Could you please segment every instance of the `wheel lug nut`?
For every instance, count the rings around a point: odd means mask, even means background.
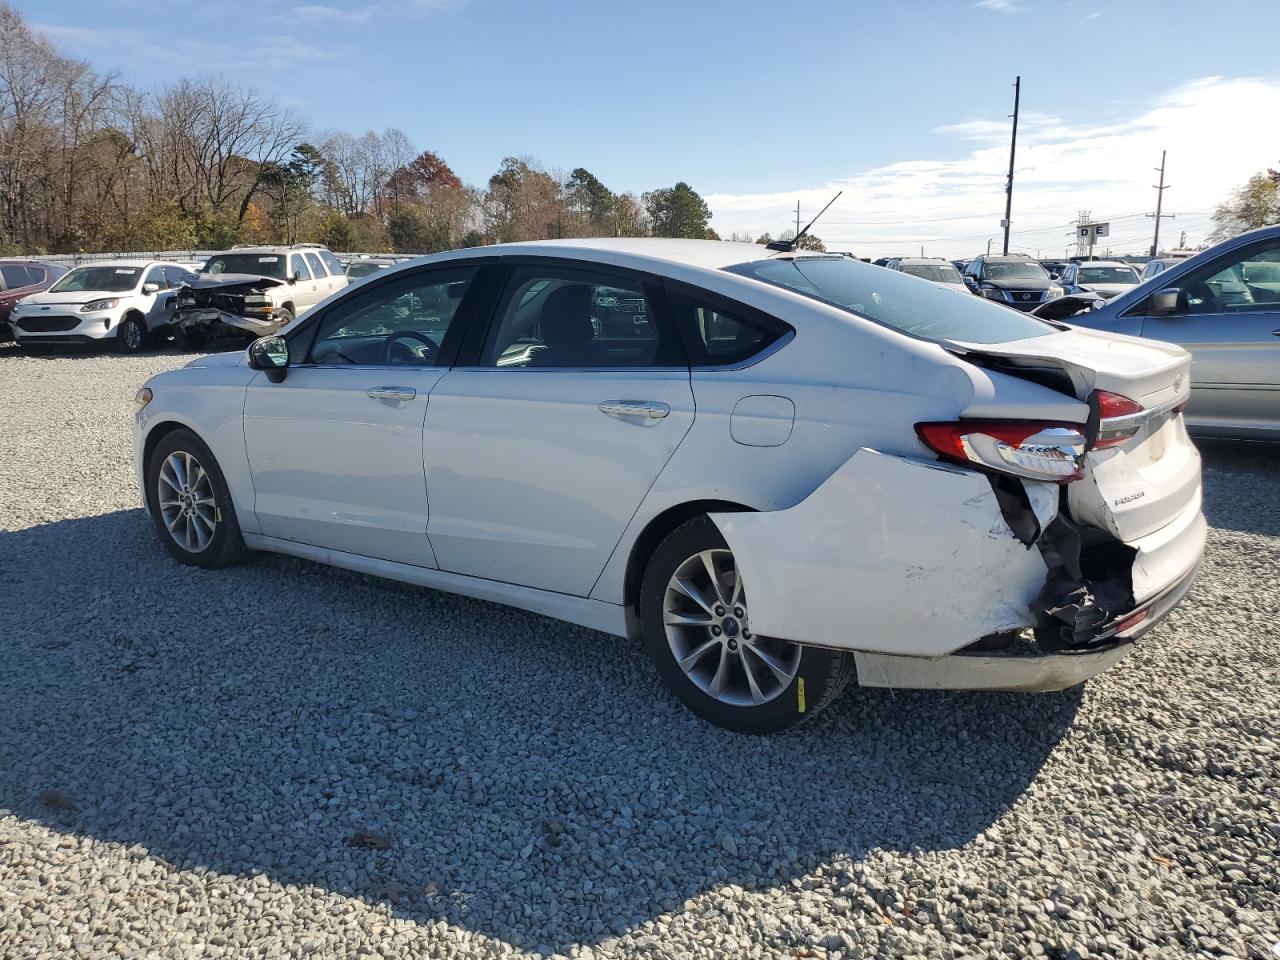
[[[742,636],[743,640],[748,641],[752,639],[752,634],[747,631],[743,631]]]
[[[734,614],[737,618],[741,618],[745,616],[744,610],[740,607],[734,607]]]
[[[723,616],[725,612],[725,608],[719,605],[715,605],[714,611],[716,616]]]
[[[717,625],[713,625],[711,628],[711,632],[713,636],[720,636],[722,632],[721,627]]]
[[[731,639],[728,643],[728,648],[732,651],[736,651],[738,647],[737,641]]]

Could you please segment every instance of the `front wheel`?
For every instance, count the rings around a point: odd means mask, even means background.
[[[147,464],[147,500],[155,528],[165,547],[180,563],[208,568],[228,566],[241,560],[247,552],[227,483],[212,453],[204,442],[192,431],[180,427],[160,439]]]
[[[140,352],[145,344],[146,338],[146,330],[143,321],[135,315],[130,315],[125,317],[117,329],[116,344],[119,352],[125,354],[134,354]]]
[[[681,525],[660,544],[647,565],[640,593],[640,620],[646,646],[665,682],[692,711],[717,725],[739,732],[763,734],[783,730],[809,719],[834,700],[852,677],[853,665],[849,654],[756,635],[751,628],[747,585],[742,582],[734,556],[712,520],[704,515]]]

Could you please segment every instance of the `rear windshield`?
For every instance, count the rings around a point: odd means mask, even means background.
[[[346,275],[350,278],[362,278],[376,273],[382,269],[389,269],[389,264],[373,262],[354,262],[349,264],[346,270]]]
[[[74,268],[66,274],[50,287],[51,293],[86,291],[122,292],[134,289],[141,278],[142,268],[134,266],[86,266]]]
[[[959,284],[963,283],[961,276],[951,264],[902,264],[901,271],[910,275],[935,282]]]
[[[1137,274],[1133,269],[1125,267],[1081,267],[1079,271],[1079,282],[1122,284],[1136,284],[1138,280]]]
[[[999,343],[1047,335],[1058,329],[1045,322],[982,298],[941,285],[924,284],[902,273],[842,258],[800,258],[756,261],[727,268],[731,272],[779,286],[844,309],[913,336],[931,340],[953,340],[977,343]]]
[[[281,254],[232,253],[215,255],[206,262],[202,272],[208,274],[242,274],[272,278],[280,280],[285,280],[285,256]]]

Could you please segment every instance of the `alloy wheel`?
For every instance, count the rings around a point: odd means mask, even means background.
[[[179,546],[191,553],[201,553],[212,541],[220,518],[210,477],[193,454],[179,449],[166,457],[159,472],[157,486],[157,499],[163,521],[170,535]]]
[[[756,706],[771,701],[788,688],[799,670],[802,649],[794,643],[756,636],[750,628],[746,596],[731,552],[725,548],[700,551],[681,563],[670,578],[663,600],[663,618],[667,641],[678,666],[701,691],[720,702],[735,706]]]

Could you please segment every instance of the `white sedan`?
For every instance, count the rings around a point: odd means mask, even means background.
[[[1205,546],[1199,459],[1179,414],[1189,393],[1188,354],[1174,346],[1062,327],[849,258],[712,241],[580,240],[505,245],[443,253],[388,270],[324,302],[287,332],[152,378],[139,393],[135,453],[142,494],[163,544],[179,562],[217,568],[263,549],[520,607],[621,637],[642,637],[665,682],[696,713],[730,729],[775,732],[815,714],[848,685],[962,689],[1056,690],[1082,681],[1122,658],[1190,588]]]
[[[174,311],[176,285],[195,279],[195,274],[178,264],[158,261],[129,260],[81,265],[70,270],[45,291],[24,298],[13,309],[9,320],[18,345],[85,343],[112,343],[122,353],[136,353],[145,347],[150,337],[170,324]]]

